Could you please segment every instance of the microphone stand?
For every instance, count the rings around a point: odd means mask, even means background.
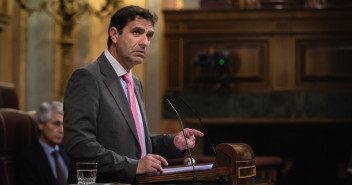
[[[197,180],[195,167],[193,162],[193,158],[190,150],[188,146],[187,139],[185,134],[184,129],[181,118],[177,111],[173,105],[170,101],[169,99],[166,99],[169,104],[174,111],[178,117],[181,127],[185,141],[188,153],[191,159],[191,163],[193,168],[193,182],[196,183],[197,183]]]

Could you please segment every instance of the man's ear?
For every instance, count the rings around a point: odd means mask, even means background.
[[[111,39],[113,43],[116,43],[117,41],[117,39],[119,35],[118,29],[117,31],[116,27],[111,27],[109,31],[109,34]]]
[[[41,132],[44,128],[44,123],[42,123],[38,121],[38,128]]]

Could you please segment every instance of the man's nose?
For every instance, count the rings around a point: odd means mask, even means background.
[[[63,124],[61,124],[58,129],[60,133],[63,133],[64,128],[63,130]]]
[[[142,36],[139,44],[144,47],[148,47],[150,44],[150,40],[147,35],[143,35],[145,36]]]

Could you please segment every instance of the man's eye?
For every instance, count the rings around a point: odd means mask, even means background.
[[[60,126],[61,124],[61,122],[57,121],[52,123],[56,126]]]
[[[138,35],[136,34],[140,34],[140,31],[139,30],[135,30],[134,32],[133,30],[133,34]]]
[[[153,34],[147,34],[147,36],[150,40],[153,36]]]

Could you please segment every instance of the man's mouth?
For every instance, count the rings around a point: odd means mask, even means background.
[[[139,50],[140,51],[136,51],[134,52],[138,55],[140,55],[144,56],[145,55],[145,51]]]

